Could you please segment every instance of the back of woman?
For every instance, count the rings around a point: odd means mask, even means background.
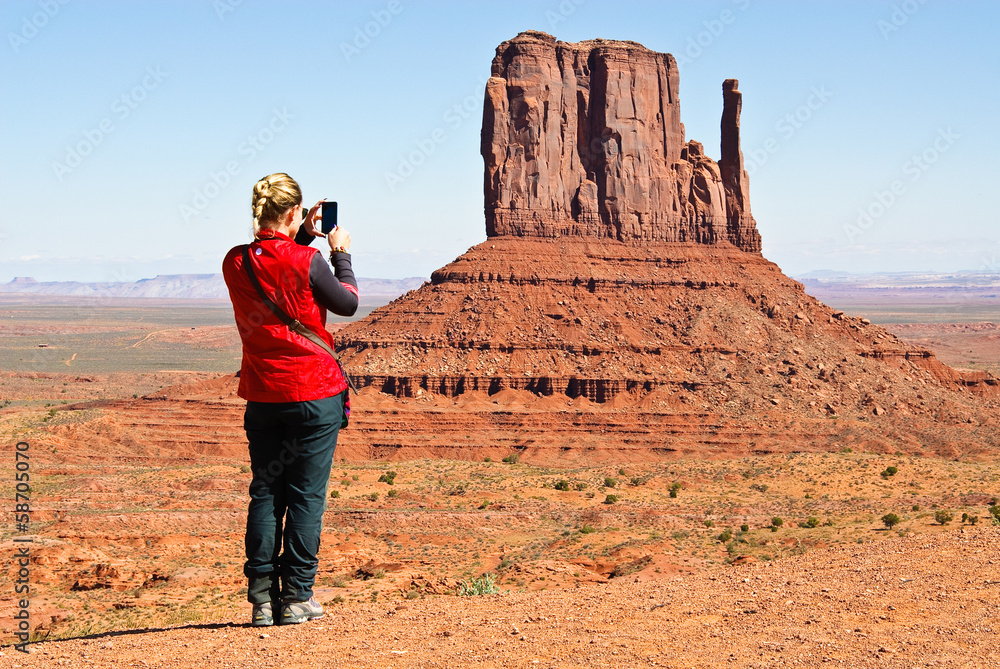
[[[253,474],[247,520],[245,576],[248,580],[248,600],[253,604],[252,625],[302,622],[323,616],[323,609],[312,595],[330,469],[347,402],[348,383],[338,363],[325,348],[333,349],[334,339],[325,328],[327,309],[341,315],[353,315],[358,305],[358,292],[349,254],[350,234],[338,226],[326,236],[320,232],[321,208],[319,202],[303,217],[301,188],[288,174],[276,173],[263,178],[254,186],[252,198],[254,242],[232,248],[222,265],[243,347],[238,395],[248,401],[244,419]],[[309,243],[317,236],[325,236],[330,246],[330,264]],[[294,331],[285,322],[289,317],[309,331]]]

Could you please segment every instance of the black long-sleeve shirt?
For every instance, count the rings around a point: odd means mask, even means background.
[[[342,252],[333,252],[330,257],[333,269],[327,264],[321,252],[314,255],[309,272],[309,284],[318,304],[337,315],[351,316],[356,312],[359,302],[357,283],[352,267],[350,254]],[[306,246],[310,245],[314,237],[306,231],[302,226],[295,238],[296,243]]]

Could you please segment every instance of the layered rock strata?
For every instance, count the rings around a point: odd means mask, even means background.
[[[739,93],[734,79],[726,81],[723,123],[723,168],[705,155],[701,143],[686,141],[680,113],[678,67],[672,55],[654,52],[634,42],[598,40],[567,44],[541,32],[526,32],[498,46],[486,90],[481,148],[485,164],[485,206],[487,235],[550,237],[563,235],[623,241],[693,242],[703,244],[730,243],[747,252],[759,252],[761,241],[749,209],[748,182],[739,149]]]
[[[983,431],[965,451],[982,453],[1000,445],[992,410],[1000,407],[1000,386],[993,376],[950,370],[925,350],[908,345],[881,328],[822,305],[760,254],[760,239],[749,205],[749,182],[740,147],[741,96],[736,79],[724,81],[720,162],[708,158],[701,143],[686,140],[680,119],[676,62],[632,42],[591,41],[567,45],[541,33],[525,33],[499,46],[485,96],[483,139],[487,240],[432,274],[431,281],[337,333],[345,366],[370,396],[387,398],[373,421],[346,438],[344,448],[363,457],[468,456],[473,451],[557,449],[562,459],[620,452],[628,460],[674,453],[740,453],[843,445],[954,455],[953,439],[967,439],[974,425]]]

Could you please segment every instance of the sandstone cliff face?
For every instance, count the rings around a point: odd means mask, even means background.
[[[748,181],[739,148],[739,95],[735,80],[728,80],[724,89],[723,148],[724,170],[704,154],[701,144],[685,142],[678,95],[678,71],[675,59],[632,42],[598,40],[564,44],[541,32],[525,32],[499,46],[486,89],[481,149],[486,166],[484,187],[487,234],[535,237],[577,236],[625,241],[634,240],[711,244],[730,243],[747,252],[760,252],[760,238],[749,210]]]
[[[952,444],[967,443],[966,452],[991,452],[1000,440],[994,424],[972,442],[962,416],[984,418],[1000,393],[998,379],[956,372],[878,327],[823,306],[761,255],[739,140],[741,97],[736,80],[723,83],[722,150],[719,164],[706,156],[701,142],[685,141],[677,96],[677,68],[673,58],[630,42],[592,41],[565,45],[542,33],[527,33],[499,46],[487,87],[482,138],[488,239],[432,274],[431,281],[337,333],[345,366],[371,397],[393,397],[383,412],[347,431],[344,448],[363,457],[420,457],[482,449],[551,449],[589,461],[599,452],[631,452],[630,457],[840,448],[850,442],[866,449],[953,452]],[[601,415],[579,416],[584,403],[600,407]]]

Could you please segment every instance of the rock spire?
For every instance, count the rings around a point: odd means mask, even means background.
[[[486,88],[481,150],[485,163],[485,211],[488,236],[555,237],[563,235],[625,241],[693,242],[703,244],[732,244],[746,252],[760,252],[760,238],[749,210],[748,181],[739,147],[739,96],[734,79],[725,82],[722,138],[725,169],[705,155],[702,143],[686,141],[678,94],[679,76],[676,60],[669,54],[654,52],[635,42],[596,39],[577,43],[559,42],[543,32],[524,32],[498,46]]]

